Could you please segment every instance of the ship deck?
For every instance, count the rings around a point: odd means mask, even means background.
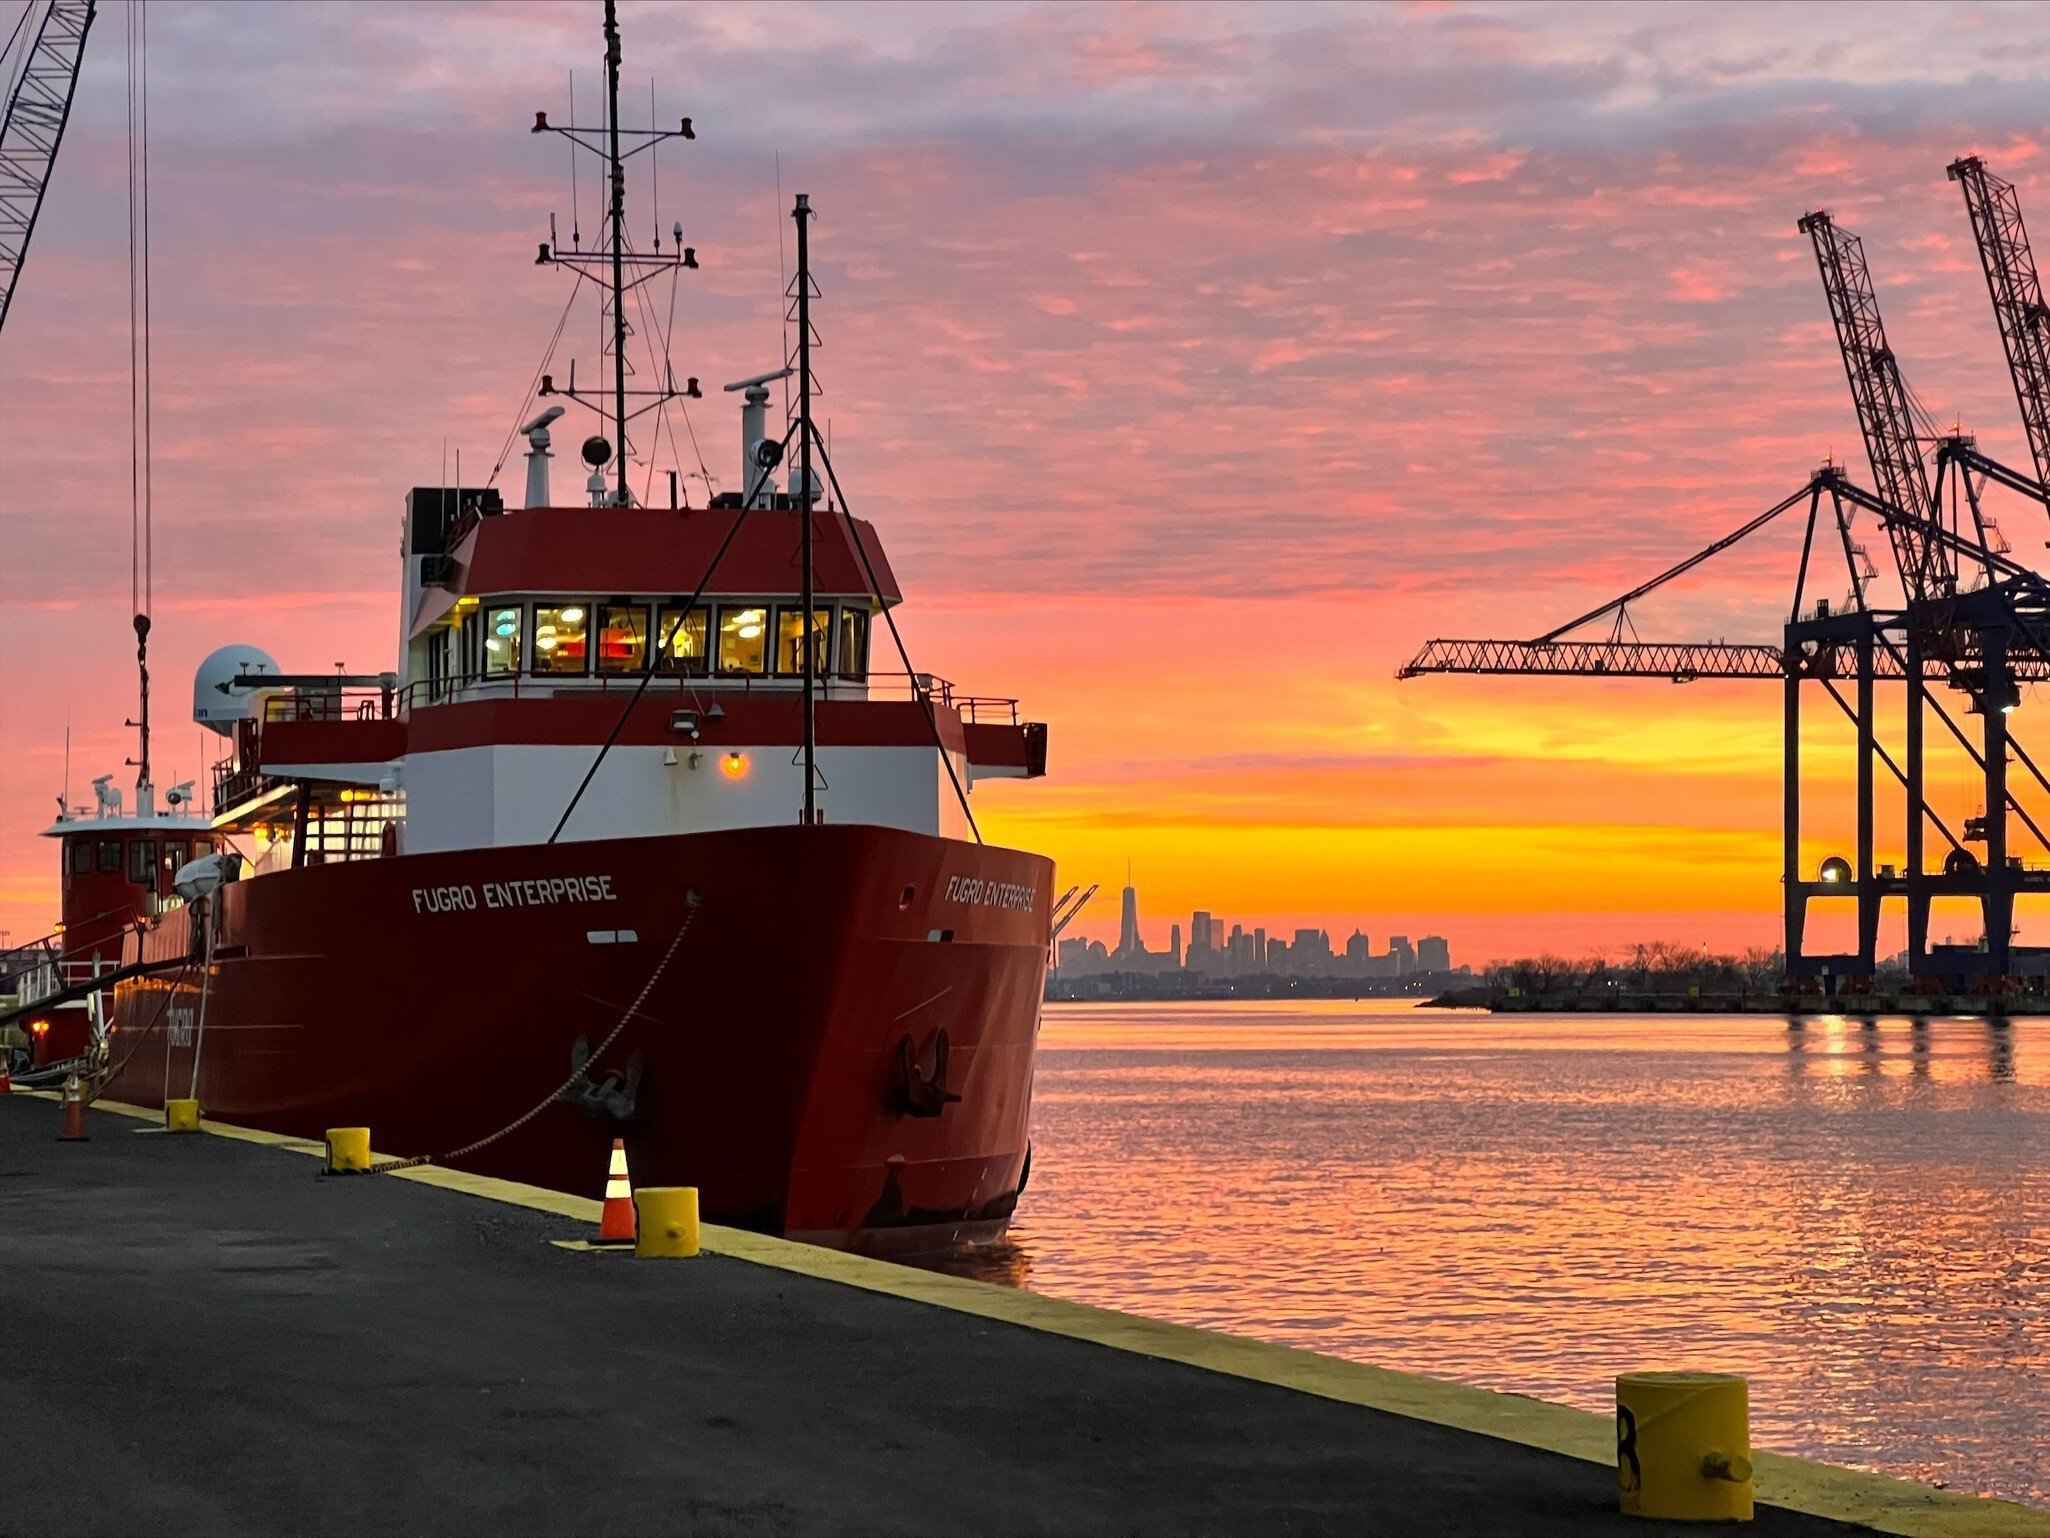
[[[1617,1515],[1607,1418],[729,1231],[709,1230],[703,1257],[661,1262],[557,1246],[594,1232],[597,1203],[453,1173],[325,1179],[306,1144],[260,1134],[167,1135],[136,1115],[95,1108],[86,1144],[55,1142],[60,1113],[45,1097],[0,1097],[0,1274],[6,1277],[0,1403],[7,1441],[0,1528],[49,1534],[326,1532],[827,1534],[1678,1533],[1692,1529]],[[2050,1532],[2050,1515],[1782,1458],[1760,1458],[1758,1534],[1802,1536],[1865,1530],[1937,1534]]]

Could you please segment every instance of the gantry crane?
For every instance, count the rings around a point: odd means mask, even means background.
[[[96,13],[96,0],[29,0],[1,57],[20,72],[8,76],[9,90],[0,124],[0,332],[5,323],[70,113],[86,38]]]
[[[1802,489],[1643,585],[1530,641],[1439,640],[1428,643],[1397,676],[1442,672],[1539,675],[1780,680],[1784,694],[1783,921],[1790,985],[1856,988],[1874,972],[1880,906],[1891,897],[1906,899],[1909,969],[1925,987],[2017,987],[2016,974],[2050,975],[2050,949],[2012,946],[2014,898],[2020,891],[2050,893],[2050,870],[2026,871],[2007,851],[2010,814],[2049,853],[2050,834],[2009,787],[2007,765],[2018,762],[2047,795],[2050,780],[2007,729],[2023,683],[2050,679],[2050,582],[2012,557],[1979,495],[1989,481],[2043,501],[2044,483],[1982,456],[1970,435],[1925,430],[1887,339],[1860,241],[1818,211],[1798,221],[1814,247],[1877,491],[1861,489],[1834,463],[1823,465]],[[1742,642],[1648,642],[1636,637],[1628,606],[1806,502],[1807,518],[1791,610],[1779,646]],[[1829,859],[1811,879],[1801,868],[1801,687],[1818,682],[1856,730],[1857,860]],[[1986,811],[1952,830],[1929,804],[1925,790],[1923,735],[1932,712],[1976,766],[1984,782]],[[1874,777],[1882,766],[1906,791],[1906,868],[1875,864]],[[1853,899],[1857,906],[1857,945],[1849,954],[1811,954],[1803,947],[1808,903],[1819,896]],[[1981,946],[1928,946],[1930,905],[1940,895],[1975,899],[1985,918]],[[1900,596],[1892,602],[1852,528],[1861,513],[1880,522],[1892,551]],[[1906,688],[1905,743],[1898,759],[1881,741],[1876,706],[1880,682]],[[1841,605],[1808,600],[1819,549],[1832,546],[1842,554],[1849,590]],[[1930,685],[1961,691],[1983,724],[1976,740]],[[1932,828],[1949,847],[1938,871],[1924,870],[1925,835]],[[1937,450],[1933,480],[1923,444]],[[1606,637],[1583,633],[1607,619]],[[1984,843],[1983,859],[1965,846]]]

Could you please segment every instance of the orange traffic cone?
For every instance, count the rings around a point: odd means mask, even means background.
[[[636,1215],[628,1175],[627,1158],[623,1139],[614,1139],[602,1209],[599,1243],[634,1243],[637,1231]]]
[[[81,1083],[77,1075],[73,1074],[66,1079],[62,1093],[63,1127],[58,1140],[71,1141],[82,1141],[88,1138],[84,1122],[85,1103]]]

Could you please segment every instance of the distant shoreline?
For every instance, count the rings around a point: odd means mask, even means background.
[[[1682,1013],[1873,1017],[1878,1016],[1946,1016],[2033,1017],[2050,1015],[2050,995],[1942,995],[1890,990],[1832,996],[1768,991],[1691,990],[1685,993],[1625,989],[1532,991],[1482,986],[1449,989],[1421,1002],[1424,1008],[1481,1009],[1500,1014],[1601,1013]]]

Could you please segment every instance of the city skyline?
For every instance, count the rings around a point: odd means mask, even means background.
[[[1374,953],[1370,934],[1357,926],[1335,946],[1331,929],[1307,925],[1270,933],[1267,925],[1234,920],[1206,908],[1191,911],[1185,948],[1182,923],[1169,920],[1167,946],[1156,950],[1146,941],[1136,885],[1129,879],[1120,892],[1118,941],[1114,945],[1081,932],[1060,934],[1055,947],[1054,972],[1067,977],[1112,974],[1146,975],[1183,971],[1209,977],[1357,978],[1371,979],[1450,974],[1456,970],[1447,937],[1425,933],[1412,942],[1408,933],[1386,932],[1386,950]]]

